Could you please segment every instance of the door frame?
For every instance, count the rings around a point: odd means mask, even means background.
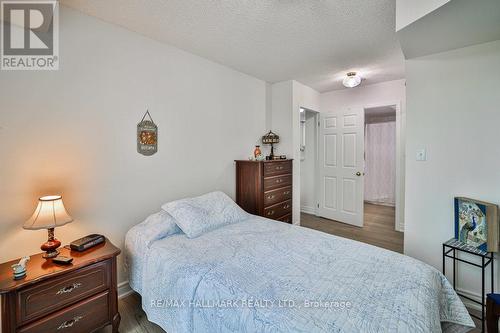
[[[402,104],[401,100],[384,101],[372,104],[363,105],[364,110],[371,108],[389,106],[395,106],[396,120],[396,157],[395,202],[395,230],[397,231],[404,232],[404,202],[405,180],[405,145],[406,123],[405,115],[402,110]]]
[[[406,126],[406,117],[402,109],[402,100],[391,100],[374,103],[365,104],[357,107],[360,107],[364,109],[371,108],[395,105],[396,119],[396,167],[395,214],[395,230],[402,232],[404,232],[404,207],[405,175],[405,148]],[[316,133],[316,178],[315,185],[317,202],[315,215],[318,215],[319,196],[321,196],[319,182],[320,182],[319,161],[319,127]],[[348,106],[352,108],[357,106]]]
[[[320,112],[306,107],[301,106],[298,110],[303,109],[307,112],[314,113],[314,120],[315,124],[314,128],[315,132],[314,139],[314,156],[315,154],[314,161],[314,185],[313,183],[314,189],[314,196],[313,200],[314,204],[313,207],[306,207],[300,206],[300,213],[312,214],[318,217],[319,199],[318,200],[319,186],[319,177],[317,177],[319,170],[319,132]],[[301,173],[299,176],[301,177]]]

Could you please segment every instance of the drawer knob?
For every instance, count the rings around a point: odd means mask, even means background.
[[[266,198],[270,199],[274,199],[275,197],[275,195],[268,195],[268,197]]]
[[[284,180],[281,179],[276,179],[276,183],[280,183]]]
[[[268,210],[267,215],[270,216],[274,214],[274,210],[270,211],[269,212]]]
[[[283,209],[287,209],[290,208],[290,205],[287,204],[283,206]]]
[[[80,316],[76,316],[72,319],[64,322],[56,329],[59,330],[60,330],[72,327],[72,326],[84,317]]]
[[[276,170],[282,170],[283,168],[283,166],[278,166],[277,165]]]
[[[286,195],[290,194],[290,191],[287,191],[283,192],[284,195]]]
[[[56,295],[62,295],[60,294],[70,293],[74,290],[82,286],[82,283],[75,283],[69,286],[64,287],[58,291],[57,291]]]

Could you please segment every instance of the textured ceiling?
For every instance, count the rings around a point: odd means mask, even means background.
[[[395,0],[191,0],[61,0],[62,4],[152,38],[169,44],[269,82],[275,82],[294,79],[321,92],[343,88],[340,81],[347,71],[356,70],[366,79],[362,84],[370,84],[404,77],[404,60],[395,32]]]

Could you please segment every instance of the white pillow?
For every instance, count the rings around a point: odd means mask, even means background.
[[[204,233],[221,227],[225,225],[238,222],[246,219],[250,216],[242,209],[223,192],[217,191],[208,193],[199,197],[182,199],[164,204],[161,208],[169,213],[175,220],[180,229],[186,234],[188,238],[196,238]]]
[[[161,209],[159,212],[149,215],[143,222],[136,226],[140,231],[140,237],[144,244],[149,247],[154,241],[164,238],[169,235],[181,232],[180,228],[176,225],[175,220],[172,216],[165,211]]]

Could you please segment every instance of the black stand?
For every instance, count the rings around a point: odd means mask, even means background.
[[[485,305],[486,307],[485,298],[485,269],[490,263],[491,273],[491,293],[494,293],[494,270],[493,253],[486,252],[465,244],[453,238],[443,244],[443,275],[445,275],[445,270],[446,258],[450,258],[453,259],[453,287],[456,291],[456,268],[457,261],[481,268],[482,273],[481,278],[482,283],[481,294],[481,302],[478,301],[457,291],[458,295],[481,306],[481,317],[471,314],[470,315],[480,320],[482,324],[481,331],[484,332],[485,324]],[[459,258],[457,252],[464,252],[481,258],[481,264]]]

